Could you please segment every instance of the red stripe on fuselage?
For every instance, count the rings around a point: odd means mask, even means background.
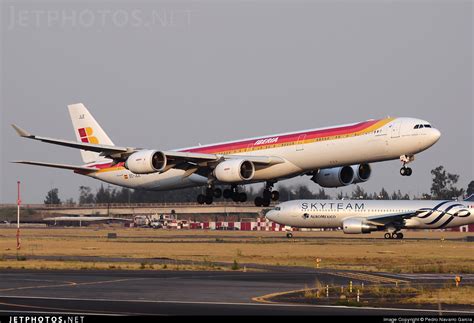
[[[278,137],[278,140],[272,144],[279,144],[293,142],[300,140],[305,140],[326,137],[348,134],[360,131],[373,125],[380,120],[372,120],[370,121],[362,122],[354,125],[335,128],[331,128],[306,132],[299,132],[280,136],[276,135],[243,141],[224,144],[200,147],[184,150],[185,152],[208,153],[217,153],[232,150],[248,148],[250,146],[260,146],[254,144],[260,140],[269,139]]]

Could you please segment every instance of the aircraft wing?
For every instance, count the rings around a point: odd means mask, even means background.
[[[228,155],[210,154],[189,152],[171,151],[162,151],[170,161],[170,168],[177,167],[188,169],[191,167],[208,167],[212,163],[217,163],[223,160],[228,159],[242,158],[250,161],[256,164],[265,165],[271,165],[285,162],[282,158],[273,156],[250,156]],[[88,143],[59,139],[37,136],[30,133],[16,125],[12,124],[12,126],[21,137],[37,140],[47,143],[59,145],[78,149],[100,153],[100,155],[117,161],[124,161],[133,153],[143,149],[130,147],[121,147],[117,146]],[[35,165],[57,167],[59,166],[51,166],[46,163],[36,163]],[[27,162],[31,164],[34,162]]]
[[[229,159],[243,159],[248,160],[256,164],[267,165],[272,165],[282,163],[285,161],[282,158],[273,156],[252,156],[232,155],[228,155],[208,154],[188,152],[170,151],[163,151],[163,154],[169,159],[178,161],[195,162],[218,162],[222,160]]]
[[[378,226],[386,226],[393,223],[403,223],[404,220],[417,216],[417,215],[422,212],[418,211],[412,211],[414,212],[397,213],[381,215],[369,216],[367,219],[368,222]]]

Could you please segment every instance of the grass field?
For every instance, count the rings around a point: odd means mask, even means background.
[[[0,228],[0,268],[65,268],[144,269],[142,264],[125,262],[121,264],[104,262],[97,263],[49,261],[28,259],[32,256],[85,256],[143,258],[165,258],[209,263],[211,269],[220,270],[229,268],[218,268],[212,265],[213,262],[227,262],[230,267],[235,260],[238,264],[249,263],[288,266],[300,266],[313,267],[317,258],[321,259],[321,268],[333,268],[372,271],[401,272],[474,273],[474,243],[461,241],[468,233],[440,232],[406,232],[405,236],[410,240],[382,240],[383,233],[359,236],[350,236],[337,232],[295,232],[295,238],[290,240],[281,232],[211,231],[176,231],[130,228],[105,227],[99,228],[84,227],[80,228],[34,228],[22,230],[22,247],[18,254],[21,261],[4,259],[17,255],[15,233],[15,228]],[[107,239],[108,232],[114,232],[119,236],[115,239]],[[189,268],[183,265],[180,269],[194,269],[203,267],[190,265]],[[156,265],[152,269],[172,269]]]
[[[266,300],[295,303],[327,304],[338,305],[361,306],[384,306],[397,304],[401,305],[406,304],[422,305],[427,304],[453,304],[470,306],[474,305],[474,286],[465,284],[455,288],[454,283],[444,287],[434,286],[401,285],[397,287],[393,285],[369,285],[362,287],[355,284],[351,293],[347,285],[342,292],[339,286],[328,286],[328,290],[326,290],[326,285],[318,282],[315,287],[309,288],[308,287],[301,291],[293,291],[286,293],[280,293],[263,296]],[[359,301],[357,301],[357,295],[359,295]]]

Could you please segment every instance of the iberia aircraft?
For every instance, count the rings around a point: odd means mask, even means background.
[[[330,127],[293,132],[167,151],[115,146],[108,136],[82,103],[68,105],[77,141],[57,139],[33,135],[17,126],[12,125],[20,136],[48,143],[80,149],[84,165],[80,166],[30,161],[14,161],[18,163],[51,167],[73,170],[76,173],[92,177],[109,183],[134,189],[155,190],[167,190],[198,186],[206,186],[205,194],[198,195],[197,199],[199,203],[211,204],[214,198],[231,198],[236,202],[245,202],[247,198],[246,193],[238,191],[238,186],[258,182],[266,182],[263,195],[255,199],[256,206],[268,206],[271,200],[279,200],[279,192],[271,189],[277,181],[301,175],[309,175],[313,181],[323,187],[340,187],[369,180],[371,173],[370,163],[396,159],[400,159],[403,165],[399,172],[403,176],[410,176],[413,170],[405,165],[414,160],[414,155],[427,149],[437,142],[441,134],[426,121],[413,118],[388,118]],[[216,184],[229,184],[229,188],[223,190],[216,188]]]

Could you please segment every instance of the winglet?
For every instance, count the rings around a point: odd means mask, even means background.
[[[18,134],[19,136],[24,137],[34,137],[34,136],[30,134],[30,133],[14,124],[10,125],[13,127]]]

